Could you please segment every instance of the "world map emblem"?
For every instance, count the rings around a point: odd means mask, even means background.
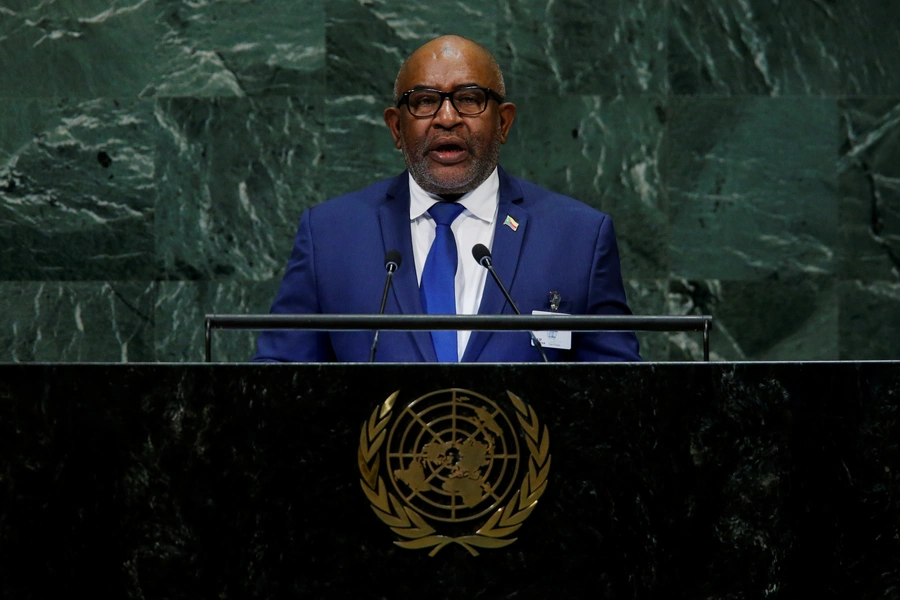
[[[508,537],[519,529],[534,509],[546,486],[550,468],[549,435],[546,426],[542,427],[533,409],[512,392],[506,392],[512,411],[506,411],[494,400],[470,390],[452,388],[429,393],[395,408],[400,391],[396,392],[376,408],[362,429],[358,457],[362,486],[376,515],[400,538],[394,543],[406,549],[430,549],[431,557],[448,544],[458,544],[477,556],[477,548],[499,548],[513,543],[516,538]]]

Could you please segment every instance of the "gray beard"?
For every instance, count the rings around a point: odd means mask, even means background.
[[[494,170],[499,160],[500,145],[499,130],[498,126],[498,132],[484,154],[480,156],[476,155],[472,163],[472,168],[457,180],[453,180],[440,182],[435,179],[429,169],[423,152],[417,149],[410,150],[406,145],[402,143],[402,153],[408,169],[416,183],[425,191],[439,196],[452,195],[460,196],[472,191],[482,184]]]

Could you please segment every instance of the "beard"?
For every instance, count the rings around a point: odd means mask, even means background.
[[[475,189],[485,181],[495,169],[499,159],[500,145],[500,123],[487,143],[481,141],[473,143],[470,139],[463,137],[469,156],[469,163],[461,173],[442,173],[440,168],[431,163],[427,156],[429,146],[434,137],[430,139],[422,139],[411,145],[406,144],[405,137],[401,142],[401,150],[408,169],[416,183],[425,191],[439,196],[452,195],[463,195]]]

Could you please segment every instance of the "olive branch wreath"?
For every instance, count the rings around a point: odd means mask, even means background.
[[[455,537],[438,534],[417,511],[403,504],[395,495],[388,491],[383,479],[379,474],[380,450],[385,440],[393,406],[399,394],[399,389],[389,396],[381,405],[376,407],[368,420],[362,427],[358,452],[358,463],[361,475],[361,486],[378,518],[390,527],[393,532],[406,539],[394,542],[399,546],[408,549],[432,549],[429,553],[433,558],[441,548],[456,542],[475,556],[479,555],[477,548],[499,548],[510,545],[518,539],[506,537],[518,530],[534,509],[546,486],[550,467],[549,434],[546,425],[542,428],[535,411],[511,391],[507,393],[516,410],[516,416],[525,433],[530,455],[527,472],[520,487],[505,506],[498,508],[475,534]]]

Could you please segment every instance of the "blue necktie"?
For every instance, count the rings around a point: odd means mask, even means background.
[[[458,262],[457,246],[450,225],[464,210],[463,205],[447,202],[439,202],[430,208],[428,212],[436,222],[435,238],[427,256],[422,275],[420,289],[422,304],[426,314],[456,314],[455,287],[455,278]],[[457,331],[432,331],[431,335],[437,356],[439,362],[458,362]]]

